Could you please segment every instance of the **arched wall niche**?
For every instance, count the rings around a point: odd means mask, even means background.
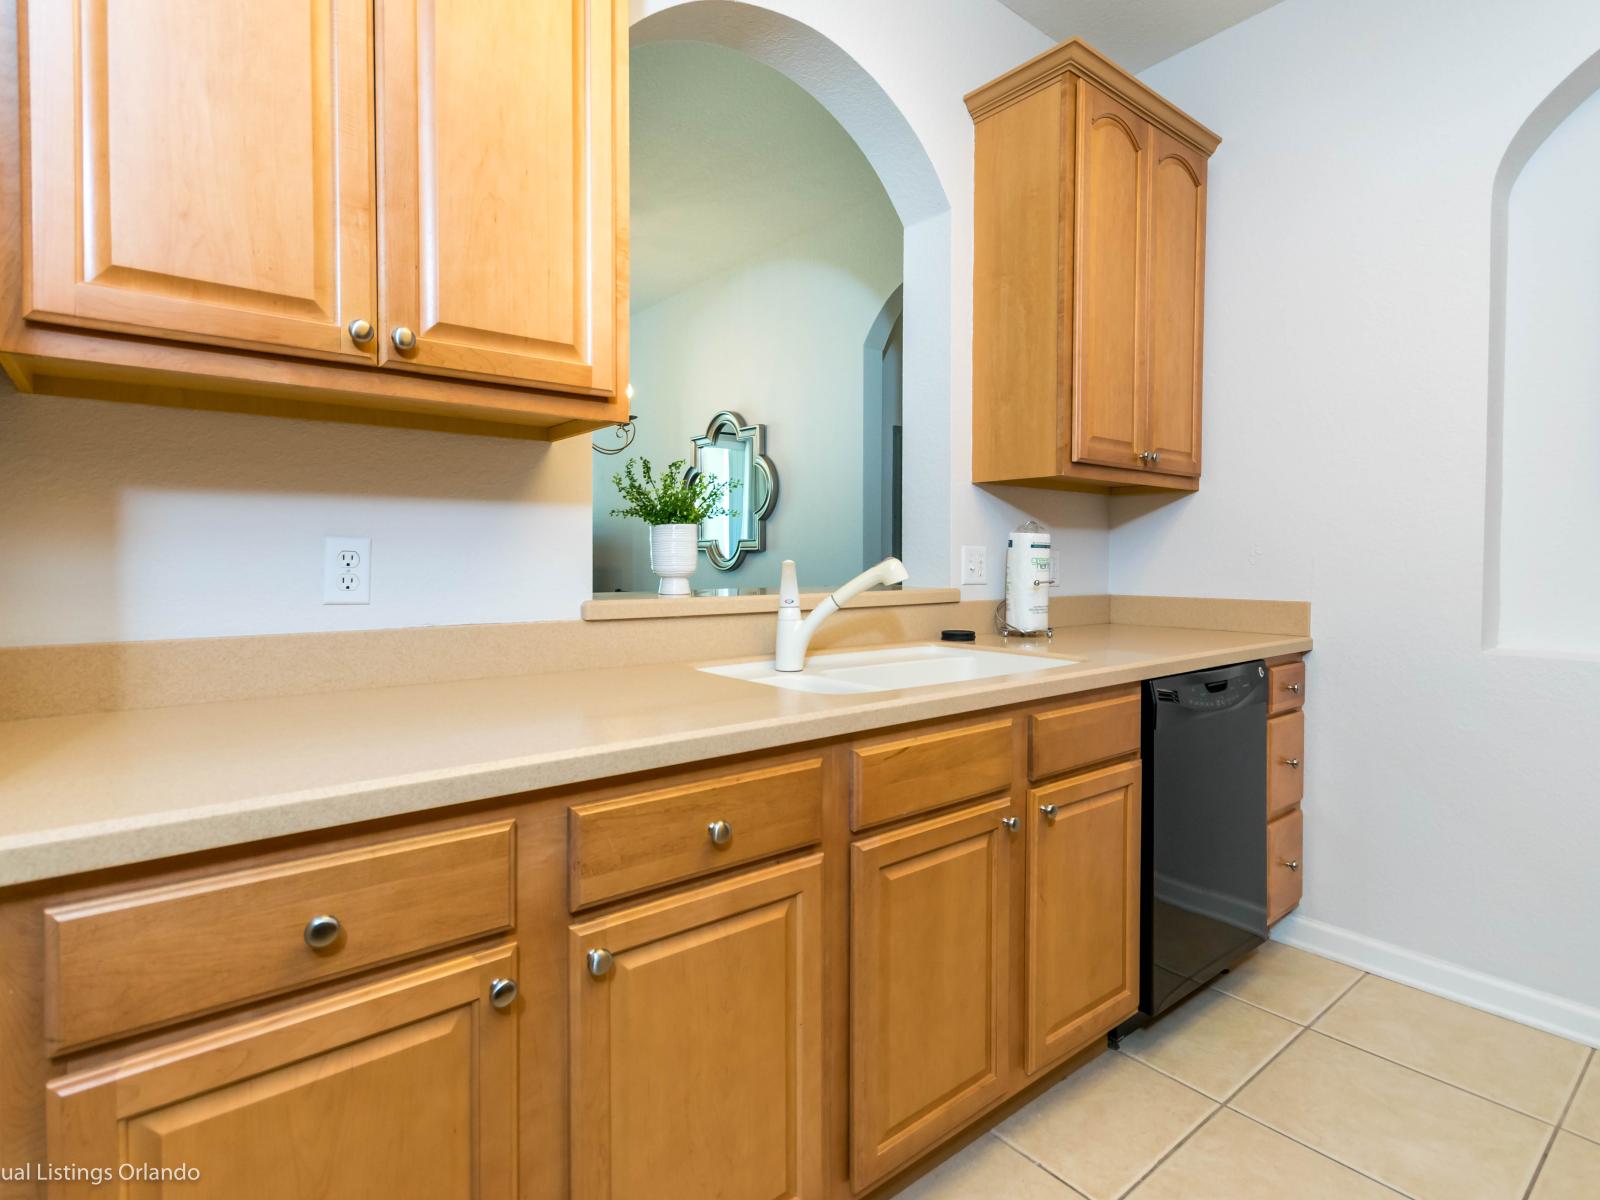
[[[1600,622],[1594,619],[1594,597],[1600,590],[1600,335],[1600,191],[1600,59],[1597,52],[1570,74],[1530,114],[1507,146],[1494,180],[1491,226],[1491,309],[1484,577],[1484,648],[1539,654],[1600,656]]]

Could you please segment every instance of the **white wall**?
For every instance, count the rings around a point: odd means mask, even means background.
[[[1600,6],[1586,0],[1290,0],[1146,72],[1144,78],[1225,137],[1210,173],[1206,355],[1206,481],[1195,498],[1112,500],[1111,590],[1311,599],[1316,643],[1308,703],[1306,900],[1289,933],[1392,962],[1569,1029],[1600,1038],[1600,869],[1600,804],[1590,743],[1600,720],[1600,662],[1487,653],[1482,648],[1491,196],[1501,156],[1526,116],[1600,44]]]
[[[1600,654],[1600,364],[1600,93],[1598,89],[1552,133],[1523,169],[1510,191],[1507,222],[1504,379],[1498,579],[1497,643],[1501,648]],[[1600,90],[1600,69],[1592,81]]]
[[[507,620],[572,619],[590,590],[590,453],[584,438],[552,448],[421,432],[4,395],[0,405],[0,644],[14,644]],[[1104,591],[1107,559],[1106,502],[1102,497],[975,489],[969,480],[972,128],[960,96],[1046,47],[1050,40],[994,0],[768,0],[766,7],[820,30],[890,98],[913,137],[876,143],[873,162],[894,196],[902,184],[934,177],[947,202],[906,213],[908,497],[918,516],[907,532],[907,556],[917,583],[954,583],[957,546],[978,541],[997,556],[1006,531],[1027,512],[1055,528],[1063,554],[1063,592]],[[374,538],[373,605],[323,608],[314,561],[323,532],[368,533]],[[835,78],[830,110],[871,91],[855,78]],[[676,6],[669,0],[634,0],[633,19]],[[990,585],[969,594],[999,595],[999,571]]]
[[[15,394],[0,377],[0,646],[571,618],[590,585],[589,447],[585,438],[555,445],[507,439]],[[322,605],[322,539],[330,534],[372,537],[371,605]]]

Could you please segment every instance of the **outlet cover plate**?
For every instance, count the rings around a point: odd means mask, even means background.
[[[329,536],[325,538],[323,561],[323,604],[370,604],[371,541],[366,537]]]
[[[963,585],[985,584],[988,580],[986,546],[962,546],[961,551],[962,572],[961,581]]]

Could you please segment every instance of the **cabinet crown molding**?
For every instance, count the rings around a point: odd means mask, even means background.
[[[1221,143],[1221,137],[1138,81],[1115,62],[1081,38],[1072,38],[1041,54],[964,96],[971,117],[977,121],[1070,74],[1088,79],[1173,136],[1209,157]]]

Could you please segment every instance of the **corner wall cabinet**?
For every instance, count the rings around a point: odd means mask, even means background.
[[[1081,41],[1074,38],[966,96],[976,126],[974,316],[973,481],[1087,490],[1195,490],[1201,470],[1201,375],[1207,161],[1220,139]]]
[[[627,5],[620,0],[308,0],[290,12],[262,0],[220,5],[192,0],[0,0],[0,119],[23,136],[0,138],[0,360],[20,390],[161,400],[164,389],[245,395],[522,424],[533,436],[564,437],[625,417],[627,280]]]

